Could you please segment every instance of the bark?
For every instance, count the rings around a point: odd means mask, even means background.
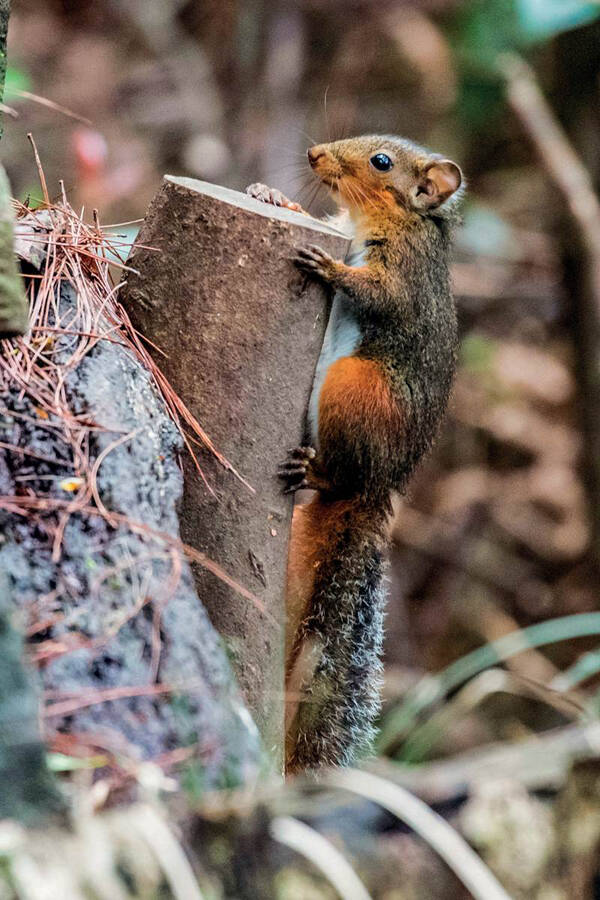
[[[200,456],[209,491],[188,458],[184,464],[186,481],[182,513],[182,538],[223,566],[235,578],[253,591],[265,608],[263,612],[201,570],[195,573],[199,593],[216,627],[227,638],[241,687],[276,764],[281,763],[283,735],[284,588],[292,500],[283,496],[275,472],[287,449],[302,442],[303,418],[325,327],[325,296],[318,284],[306,283],[289,261],[296,246],[316,242],[338,257],[346,252],[348,240],[321,222],[261,203],[247,196],[189,179],[167,177],[145,220],[138,242],[158,250],[134,249],[129,263],[142,274],[129,274],[123,300],[137,328],[168,355],[156,359],[175,390],[206,429],[215,445],[252,487],[252,491],[206,451]]]

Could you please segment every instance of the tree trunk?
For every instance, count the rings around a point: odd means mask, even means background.
[[[154,249],[135,248],[129,262],[140,274],[128,274],[123,300],[137,328],[168,355],[156,359],[175,390],[204,427],[219,450],[250,485],[251,489],[205,450],[199,456],[209,490],[188,458],[184,464],[186,482],[182,513],[182,537],[222,566],[236,579],[251,589],[265,607],[262,611],[205,572],[196,570],[197,588],[214,624],[227,640],[242,689],[276,765],[281,764],[283,737],[284,596],[288,537],[293,503],[282,494],[275,472],[287,449],[303,441],[303,419],[326,322],[325,295],[318,285],[306,282],[289,261],[296,246],[317,243],[336,256],[344,256],[349,241],[326,225],[296,213],[270,206],[238,193],[189,179],[168,177],[149,209],[138,243]]]
[[[2,102],[4,93],[4,88],[7,60],[6,48],[7,38],[8,24],[10,12],[10,0],[0,0],[0,102]],[[2,113],[0,110],[0,138],[2,135]]]
[[[24,333],[27,327],[27,303],[14,257],[13,244],[13,217],[11,205],[9,184],[2,166],[0,166],[0,339]],[[7,60],[6,47],[8,25],[10,9],[10,0],[0,0],[0,104],[3,99]],[[3,117],[0,109],[0,139],[3,131]]]

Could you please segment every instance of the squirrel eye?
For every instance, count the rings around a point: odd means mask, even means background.
[[[383,153],[379,153],[371,157],[370,161],[374,168],[379,171],[384,172],[389,171],[393,167],[393,163],[389,156]]]

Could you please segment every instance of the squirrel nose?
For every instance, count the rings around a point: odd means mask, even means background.
[[[307,154],[310,165],[314,168],[320,158],[325,155],[324,151],[322,150],[320,146],[315,146],[308,149]]]

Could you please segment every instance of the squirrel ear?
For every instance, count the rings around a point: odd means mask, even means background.
[[[421,208],[434,209],[438,207],[454,193],[460,187],[462,180],[462,171],[452,160],[433,160],[425,167],[422,177],[417,185],[416,196],[417,203]]]

